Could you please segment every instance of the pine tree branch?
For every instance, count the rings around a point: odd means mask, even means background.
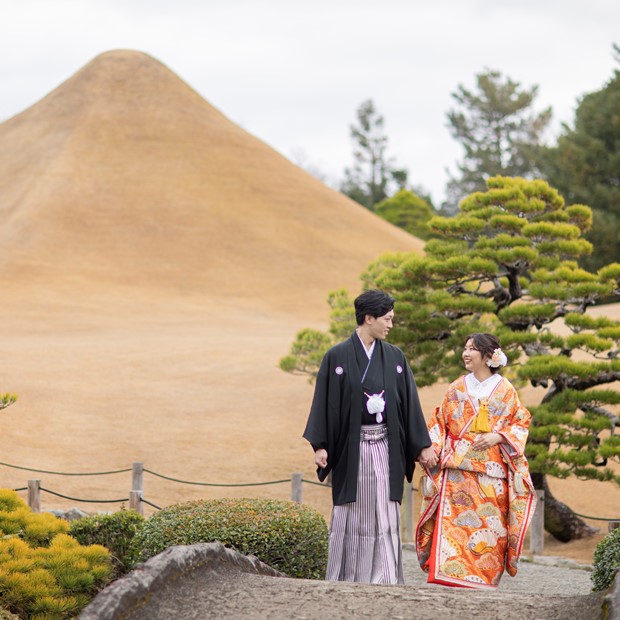
[[[581,409],[585,412],[592,412],[602,416],[606,417],[610,420],[612,432],[616,426],[620,426],[620,417],[616,415],[612,412],[602,407],[598,406],[591,406],[585,403],[581,403]]]

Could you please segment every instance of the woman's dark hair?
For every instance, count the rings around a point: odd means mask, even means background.
[[[474,348],[479,351],[483,359],[486,355],[491,358],[496,348],[501,348],[498,338],[492,334],[486,333],[475,333],[466,337],[464,344],[465,346],[469,340],[473,341]],[[494,373],[498,372],[502,367],[489,367],[490,371]]]
[[[357,297],[354,302],[356,321],[358,326],[363,324],[367,314],[376,318],[383,316],[389,312],[394,308],[395,299],[383,291],[372,289],[366,291]]]

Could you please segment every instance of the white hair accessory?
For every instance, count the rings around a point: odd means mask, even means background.
[[[506,366],[508,361],[506,356],[500,348],[496,348],[493,353],[491,357],[486,361],[487,366],[491,368],[497,368],[501,366]]]

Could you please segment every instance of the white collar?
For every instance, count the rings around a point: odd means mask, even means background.
[[[368,358],[369,359],[371,359],[372,353],[373,353],[376,342],[374,339],[369,349],[367,349],[365,344],[361,338],[357,330],[355,332],[357,335]]]
[[[488,397],[502,379],[502,376],[498,373],[493,374],[488,378],[481,382],[475,377],[474,373],[469,373],[465,378],[466,385],[468,394],[473,398],[478,399]]]

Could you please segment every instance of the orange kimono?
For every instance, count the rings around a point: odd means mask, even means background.
[[[511,576],[515,576],[525,534],[534,513],[536,498],[524,452],[531,414],[521,403],[515,389],[503,376],[488,397],[488,424],[491,431],[501,434],[506,441],[483,451],[473,451],[471,445],[477,436],[469,429],[479,413],[468,391],[464,375],[450,385],[441,406],[436,408],[429,424],[429,431],[436,453],[440,455],[438,465],[431,469],[426,468],[421,483],[422,498],[421,516],[416,532],[416,549],[422,569],[429,573],[428,582],[446,585],[476,588],[496,588],[505,569]]]

